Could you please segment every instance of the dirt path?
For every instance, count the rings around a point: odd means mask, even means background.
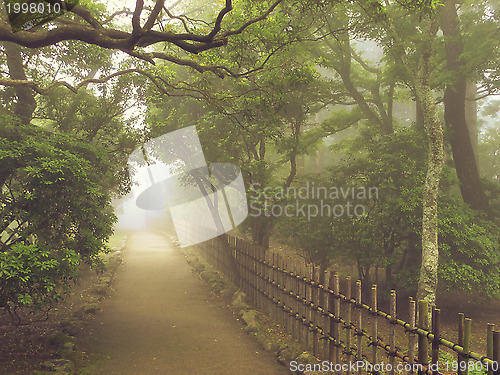
[[[90,324],[86,345],[87,350],[103,358],[88,374],[99,375],[133,375],[205,374],[258,375],[291,374],[288,370],[276,362],[272,354],[266,352],[249,336],[242,332],[241,327],[225,306],[210,294],[209,290],[193,275],[182,254],[164,237],[154,232],[138,231],[130,233],[124,253],[124,262],[117,276],[114,293],[103,304],[101,310]]]

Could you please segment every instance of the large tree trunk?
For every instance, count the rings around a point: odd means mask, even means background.
[[[428,140],[428,164],[423,196],[422,241],[422,260],[418,285],[417,300],[428,300],[430,305],[435,305],[438,277],[439,252],[438,245],[438,198],[441,175],[444,163],[443,130],[433,95],[430,83],[431,67],[431,62],[433,54],[433,40],[438,26],[433,24],[430,27],[429,40],[422,42],[422,53],[417,74],[416,91],[417,98],[422,110],[424,124]]]
[[[26,124],[30,122],[34,111],[36,108],[36,101],[34,97],[32,89],[28,86],[16,86],[15,91],[17,98],[17,102],[15,106],[14,113],[20,118],[22,122]],[[16,44],[8,42],[3,43],[7,59],[7,65],[9,70],[10,78],[13,80],[27,80],[22,60],[21,47]]]
[[[445,123],[450,133],[450,140],[452,148],[453,157],[463,199],[470,207],[476,210],[488,210],[488,200],[481,184],[479,172],[473,145],[466,118],[466,104],[467,78],[464,71],[464,62],[460,59],[464,49],[463,41],[461,41],[455,0],[446,0],[441,13],[441,27],[444,35],[448,70],[453,73],[454,82],[447,84],[444,97],[445,115]]]
[[[27,124],[31,121],[33,113],[36,108],[36,101],[31,88],[27,86],[16,86],[14,89],[17,97],[17,101],[14,107],[14,114],[19,117],[22,123]],[[4,42],[3,45],[7,60],[7,64],[11,80],[27,80],[22,60],[21,47],[15,44],[8,42]],[[0,164],[0,190],[11,174],[17,164],[16,160],[10,160],[12,161]]]
[[[469,133],[477,167],[480,173],[480,168],[478,160],[478,118],[477,114],[478,108],[476,97],[477,97],[477,87],[475,82],[467,82],[466,95],[465,112],[466,122]]]

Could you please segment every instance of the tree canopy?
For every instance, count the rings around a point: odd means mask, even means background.
[[[50,305],[70,278],[75,278],[79,261],[95,262],[111,233],[114,219],[110,206],[111,198],[125,195],[130,187],[126,165],[127,155],[144,142],[179,128],[196,125],[208,161],[229,162],[241,167],[249,194],[298,187],[309,182],[325,186],[376,187],[380,195],[363,203],[365,213],[359,217],[323,215],[308,217],[273,215],[269,207],[284,207],[296,197],[261,194],[251,205],[262,214],[250,216],[240,230],[265,247],[278,236],[324,268],[339,260],[356,265],[359,277],[370,283],[378,278],[378,268],[383,269],[386,287],[398,285],[434,304],[438,285],[468,289],[481,284],[487,296],[498,296],[499,244],[498,222],[500,209],[498,115],[498,5],[496,1],[413,0],[393,2],[371,1],[223,1],[206,4],[199,1],[135,1],[133,8],[120,9],[96,0],[82,0],[78,4],[68,2],[65,14],[33,21],[28,15],[13,17],[3,9],[0,31],[2,54],[0,77],[0,210],[0,301],[4,307]],[[338,204],[353,203],[345,196]],[[317,204],[306,198],[303,203]]]

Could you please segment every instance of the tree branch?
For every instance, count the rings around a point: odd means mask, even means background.
[[[155,5],[149,17],[144,26],[144,30],[150,30],[154,25],[161,11],[164,6],[165,0],[157,0]]]
[[[184,29],[187,33],[190,33],[190,31],[186,21],[183,17],[179,16],[174,16],[167,7],[164,7],[164,10],[168,17],[172,19],[176,19],[180,21],[183,25]]]
[[[260,16],[250,20],[244,24],[238,29],[226,32],[222,34],[223,38],[230,36],[240,34],[249,26],[253,24],[263,20],[266,19],[283,0],[277,0],[267,11]]]
[[[133,30],[132,35],[136,35],[140,33],[141,29],[140,22],[140,18],[142,11],[144,7],[144,1],[142,0],[136,0],[136,6],[133,15],[132,20],[132,24]]]
[[[75,5],[71,10],[71,12],[77,15],[83,19],[91,26],[96,29],[98,29],[102,28],[102,26],[92,15],[90,11],[85,8],[81,7],[83,6]]]
[[[206,36],[206,40],[209,41],[213,40],[213,39],[217,33],[221,30],[221,24],[223,19],[225,15],[231,11],[233,9],[231,0],[226,0],[226,5],[219,14],[217,18],[214,26],[211,32]]]
[[[56,44],[63,41],[76,40],[109,49],[118,50],[129,53],[139,47],[146,47],[161,42],[172,43],[187,52],[195,54],[227,44],[227,36],[241,34],[250,25],[266,18],[283,0],[278,0],[265,12],[260,16],[249,21],[236,30],[229,31],[217,37],[221,29],[222,20],[232,9],[232,2],[227,0],[226,5],[217,16],[213,29],[207,35],[200,35],[193,33],[175,33],[167,31],[158,31],[152,29],[157,18],[164,4],[164,0],[158,0],[143,29],[140,24],[141,14],[145,8],[143,0],[137,0],[135,9],[132,15],[132,32],[103,27],[101,23],[91,15],[90,11],[81,6],[73,7],[72,12],[84,20],[85,24],[66,23],[51,29],[41,28],[34,30],[13,32],[9,24],[5,20],[0,25],[0,41],[8,41],[29,48],[39,48]],[[128,14],[126,10],[115,13],[103,23],[108,23],[115,16],[119,14]]]
[[[171,84],[163,78],[141,69],[128,69],[126,70],[122,70],[100,78],[92,78],[86,79],[74,86],[64,81],[57,81],[43,87],[32,81],[26,80],[13,80],[0,78],[0,86],[18,87],[23,86],[29,87],[38,94],[43,95],[47,94],[52,89],[59,87],[64,87],[76,94],[82,88],[84,88],[91,84],[98,84],[105,83],[112,79],[123,75],[135,73],[146,77],[153,83],[160,92],[169,96],[190,96],[198,99],[204,94],[199,90],[195,89],[186,84],[185,87],[176,86]],[[191,94],[174,94],[168,90],[173,90],[191,92]],[[194,94],[200,94],[197,96]]]
[[[369,72],[376,74],[381,74],[381,70],[370,66],[358,55],[354,49],[354,48],[351,47],[351,53],[354,60],[360,64],[363,68]]]

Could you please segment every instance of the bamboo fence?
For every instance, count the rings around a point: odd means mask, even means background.
[[[471,320],[460,314],[458,320],[458,343],[442,338],[440,327],[440,309],[432,307],[431,311],[425,301],[414,301],[410,296],[407,322],[398,317],[395,290],[391,291],[389,299],[389,314],[378,309],[377,284],[371,287],[370,302],[362,301],[362,285],[360,280],[354,282],[349,277],[342,283],[344,287],[341,292],[341,281],[338,274],[328,271],[320,273],[320,268],[301,259],[267,251],[263,248],[227,234],[197,245],[208,262],[228,277],[247,295],[249,300],[257,309],[270,316],[291,335],[331,370],[347,373],[398,374],[451,374],[470,375],[479,374],[500,375],[498,363],[500,356],[500,333],[493,324],[488,324],[486,331],[487,353],[483,355],[470,351],[471,331]]]

